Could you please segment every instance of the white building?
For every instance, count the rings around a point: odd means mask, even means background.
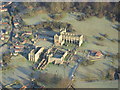
[[[29,54],[28,55],[28,60],[30,61],[37,62],[41,53],[43,52],[44,48],[42,47],[38,47],[38,48],[31,50]]]

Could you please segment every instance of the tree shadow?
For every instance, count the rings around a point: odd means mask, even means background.
[[[77,75],[81,78],[86,78],[88,76],[85,74],[83,74],[79,72],[76,72],[75,75]]]
[[[102,63],[105,65],[111,68],[115,68],[115,67],[109,64],[105,63]]]
[[[10,77],[7,78],[9,82],[12,82],[16,79],[14,79]]]
[[[23,84],[26,84],[30,81],[20,76],[17,76],[22,80],[24,80]]]
[[[20,72],[24,73],[24,74],[29,76],[31,73],[31,71],[26,69],[23,67],[19,67],[17,68]]]
[[[106,16],[105,15],[105,19],[111,22],[111,18]]]
[[[99,46],[105,46],[101,43],[95,42],[93,41],[92,43]]]

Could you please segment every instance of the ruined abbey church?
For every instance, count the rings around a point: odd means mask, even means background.
[[[54,44],[57,46],[61,46],[65,43],[67,42],[70,43],[77,44],[78,46],[82,46],[81,45],[83,42],[83,35],[79,35],[67,32],[66,33],[66,29],[60,29],[60,33],[55,35],[54,36]]]

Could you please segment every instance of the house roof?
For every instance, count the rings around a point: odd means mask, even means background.
[[[96,56],[101,56],[102,54],[99,50],[96,54]]]
[[[28,31],[25,33],[32,33],[32,31]]]
[[[21,43],[23,44],[27,42],[27,40],[25,40]]]
[[[7,8],[3,8],[1,9],[0,10],[1,11],[7,11]]]
[[[26,34],[32,34],[32,31],[28,31],[26,32],[24,33]]]
[[[5,37],[5,39],[8,39],[10,37]]]
[[[24,36],[22,35],[32,34],[32,32],[30,31],[26,31],[28,32],[25,32],[21,35]]]
[[[2,24],[8,24],[8,22],[2,22]]]
[[[14,49],[16,53],[17,52],[22,52],[24,50],[20,49]]]
[[[95,56],[99,56],[103,55],[101,52],[101,51],[90,50],[89,53],[90,51],[90,55]]]
[[[13,47],[18,48],[24,48],[24,45],[16,45]]]
[[[15,22],[14,25],[19,25],[19,23],[17,22]]]

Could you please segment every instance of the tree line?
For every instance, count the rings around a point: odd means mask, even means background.
[[[78,12],[85,13],[88,17],[91,16],[96,16],[101,17],[106,16],[109,20],[114,21],[119,21],[120,23],[120,13],[119,8],[120,10],[120,5],[119,5],[120,3],[116,2],[22,2],[22,5],[26,8],[36,10],[36,8],[42,8],[40,9],[45,10],[49,13],[55,13],[70,12]]]

